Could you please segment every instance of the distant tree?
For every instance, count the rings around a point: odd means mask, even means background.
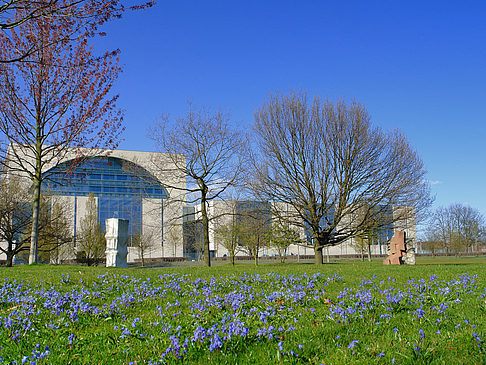
[[[374,227],[370,227],[367,231],[355,237],[353,244],[360,250],[362,259],[364,259],[364,252],[366,252],[368,260],[371,262],[371,248],[373,244],[377,242],[378,236],[378,232]]]
[[[79,232],[78,236],[76,240],[77,250],[81,258],[86,260],[87,266],[96,265],[98,261],[104,257],[106,248],[106,240],[97,216],[97,205],[95,196],[91,192],[86,203],[86,215],[81,220]]]
[[[137,232],[132,235],[132,246],[137,248],[139,256],[141,260],[142,267],[146,266],[145,265],[145,257],[147,253],[154,245],[154,235],[150,232]]]
[[[372,125],[370,117],[364,106],[354,101],[348,104],[343,101],[333,102],[316,97],[309,102],[305,93],[292,92],[287,95],[271,95],[255,114],[256,143],[258,150],[254,163],[255,178],[253,182],[254,190],[258,192],[260,200],[287,204],[295,212],[292,223],[311,232],[316,264],[323,264],[323,248],[336,245],[346,240],[360,235],[372,227],[385,227],[402,218],[398,214],[390,214],[390,207],[401,206],[413,208],[417,215],[431,204],[429,187],[425,182],[425,172],[422,161],[399,130],[388,133]]]
[[[5,241],[5,246],[0,245],[0,251],[7,256],[7,266],[12,266],[14,256],[23,257],[25,252],[29,250],[30,245],[30,233],[32,225],[31,202],[31,194],[27,186],[17,176],[9,176],[8,178],[4,177],[0,180],[0,241]],[[45,193],[41,198],[40,207],[39,230],[40,235],[39,248],[43,262],[48,262],[52,259],[57,262],[56,257],[60,258],[62,253],[71,254],[69,246],[72,242],[72,236],[67,219],[68,211],[56,197]]]
[[[430,231],[429,235],[433,236],[433,240],[440,242],[442,246],[445,250],[448,255],[451,247],[451,242],[453,241],[454,231],[453,226],[451,222],[450,215],[448,209],[444,207],[438,207],[431,217],[428,229]]]
[[[294,228],[290,227],[288,223],[278,222],[274,222],[271,226],[268,232],[268,242],[269,246],[277,250],[281,263],[284,263],[287,255],[287,251],[290,245],[294,244],[301,245],[304,241],[300,237],[299,233]]]
[[[271,221],[270,211],[266,207],[266,203],[256,202],[246,202],[247,206],[238,214],[237,224],[238,226],[239,244],[241,247],[248,255],[253,256],[255,265],[258,265],[258,257],[262,248],[268,246]]]
[[[443,249],[444,247],[443,243],[435,237],[430,236],[428,239],[422,242],[422,248],[423,250],[431,252],[433,256],[435,256],[437,252]]]
[[[41,196],[41,204],[39,222],[39,257],[44,262],[60,264],[63,260],[74,257],[73,236],[72,226],[69,222],[69,218],[73,214],[60,197],[46,193]],[[30,234],[27,236],[30,238]]]
[[[29,230],[31,226],[31,211],[29,211],[30,197],[29,191],[21,184],[20,179],[13,177],[9,179],[3,177],[0,181],[0,240],[5,242],[5,246],[0,245],[0,251],[6,255],[7,262],[7,266],[12,266],[14,256],[29,248],[30,237],[25,237],[25,232]]]
[[[235,256],[241,249],[239,239],[241,232],[241,227],[237,224],[240,220],[239,209],[241,202],[240,190],[237,190],[227,195],[227,200],[218,202],[219,208],[217,209],[218,213],[213,219],[215,243],[216,250],[218,250],[218,246],[223,246],[227,251],[231,262],[234,267],[235,263]]]
[[[455,217],[459,227],[459,234],[466,253],[467,252],[474,253],[474,247],[480,243],[482,239],[483,233],[485,230],[485,220],[483,215],[478,210],[468,206],[459,206],[455,205],[454,208]]]
[[[240,228],[236,222],[236,216],[232,216],[230,220],[227,224],[218,226],[215,231],[216,238],[221,244],[228,252],[230,259],[231,264],[234,266],[235,264],[235,255],[240,251],[239,239],[241,232]]]
[[[364,261],[364,257],[365,253],[368,251],[369,245],[368,247],[368,242],[365,238],[361,236],[357,236],[352,238],[350,245],[355,251],[359,253],[362,261]]]
[[[458,254],[461,252],[474,251],[474,247],[480,244],[485,230],[485,221],[483,216],[477,209],[461,204],[453,204],[447,207],[439,207],[432,216],[428,229],[432,233],[434,241],[441,242],[442,246],[448,253],[452,251]]]
[[[96,57],[88,44],[88,34],[80,35],[73,43],[68,36],[76,31],[78,23],[56,18],[35,17],[12,28],[8,47],[0,45],[0,59],[8,59],[15,55],[18,50],[34,47],[34,51],[22,62],[0,64],[0,131],[6,138],[9,144],[9,149],[6,155],[6,169],[11,173],[19,172],[29,177],[32,183],[32,227],[29,263],[37,263],[37,256],[39,233],[39,213],[42,182],[50,176],[48,170],[59,165],[67,156],[76,158],[72,160],[72,167],[86,157],[90,150],[83,147],[106,148],[115,148],[121,132],[122,112],[115,106],[118,95],[110,95],[112,86],[120,71],[117,55],[111,54],[101,57]],[[56,47],[43,47],[54,43]]]
[[[152,131],[151,136],[160,151],[168,154],[161,158],[169,158],[170,164],[163,160],[154,161],[156,169],[162,174],[169,177],[177,175],[187,176],[187,184],[166,184],[167,188],[181,192],[187,193],[187,203],[199,203],[202,226],[203,250],[204,262],[206,266],[211,266],[209,238],[209,222],[211,217],[208,211],[208,202],[222,197],[224,193],[237,184],[244,176],[244,172],[247,144],[244,134],[231,128],[229,116],[221,112],[211,113],[205,109],[195,110],[191,107],[186,115],[181,118],[174,120],[164,117],[157,121]],[[185,193],[181,199],[186,199]]]

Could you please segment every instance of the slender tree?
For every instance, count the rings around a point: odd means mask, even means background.
[[[79,235],[77,242],[77,250],[86,261],[87,265],[90,266],[94,264],[96,265],[99,260],[104,257],[106,248],[106,240],[100,224],[98,220],[96,197],[91,193],[86,203],[86,215],[82,218],[80,226]]]
[[[154,126],[151,135],[159,150],[169,154],[163,156],[164,160],[154,160],[155,168],[166,176],[187,176],[187,184],[182,184],[178,181],[174,181],[174,184],[166,184],[166,188],[184,193],[182,199],[186,199],[187,193],[187,203],[199,204],[203,235],[203,251],[204,261],[207,266],[211,265],[210,255],[209,224],[211,217],[208,211],[208,202],[222,197],[232,187],[239,183],[243,176],[247,147],[247,143],[244,134],[231,128],[229,124],[230,120],[229,116],[221,112],[211,113],[205,109],[194,110],[191,106],[186,115],[175,120],[171,120],[167,117],[162,117]],[[168,165],[166,157],[171,161]]]
[[[39,258],[44,262],[59,264],[65,259],[74,257],[73,238],[73,228],[69,221],[69,217],[72,217],[73,213],[65,203],[61,197],[43,192],[41,199],[39,222]],[[25,236],[30,240],[30,232]]]
[[[271,222],[271,212],[270,205],[262,202],[254,201],[250,201],[248,202],[240,202],[240,211],[237,216],[238,234],[238,241],[243,250],[247,252],[248,255],[253,256],[255,265],[258,265],[258,260],[261,249],[268,246],[270,240]]]
[[[268,242],[269,246],[277,250],[281,263],[284,263],[287,255],[287,250],[292,244],[299,245],[303,243],[303,241],[300,236],[298,232],[287,223],[289,222],[273,222],[268,233]]]
[[[147,254],[151,249],[154,245],[154,237],[153,232],[137,232],[132,235],[132,246],[137,248],[138,252],[141,262],[142,267],[146,266],[145,265],[145,258]]]
[[[368,261],[372,262],[371,261],[371,248],[373,244],[376,244],[378,238],[378,234],[376,230],[372,226],[368,230],[355,237],[353,241],[352,246],[356,251],[360,252],[362,260],[364,260],[364,254],[366,251]]]
[[[215,231],[216,238],[221,244],[228,252],[230,259],[231,264],[234,266],[235,264],[235,257],[240,249],[239,242],[240,233],[241,230],[236,221],[236,215],[231,215],[229,220],[224,224],[218,225]]]
[[[6,255],[7,261],[7,266],[12,266],[15,254],[21,256],[29,250],[30,236],[32,224],[31,194],[27,186],[23,184],[21,179],[11,175],[8,179],[4,177],[0,181],[0,240],[6,244],[0,246],[0,251]],[[61,258],[61,253],[65,252],[67,247],[72,241],[72,235],[67,218],[69,213],[65,205],[56,197],[44,193],[40,203],[39,232],[40,236],[39,243],[39,248],[45,261],[50,261],[50,258]]]
[[[360,254],[361,261],[364,261],[364,255],[368,250],[368,244],[367,240],[363,237],[361,236],[357,236],[352,239],[350,244],[353,249]]]
[[[87,156],[90,150],[83,147],[106,148],[115,148],[120,134],[123,129],[121,125],[122,115],[120,110],[116,108],[117,95],[111,95],[112,86],[120,71],[117,56],[112,54],[100,58],[94,56],[86,35],[79,35],[75,43],[65,35],[72,34],[78,22],[57,21],[57,18],[47,20],[42,16],[21,24],[13,29],[10,40],[14,46],[6,48],[0,46],[0,59],[15,56],[16,52],[33,44],[37,45],[36,50],[23,62],[0,65],[0,130],[5,136],[10,145],[5,160],[8,172],[20,172],[30,177],[33,189],[31,246],[29,263],[37,262],[39,207],[42,181],[49,177],[49,169],[55,167],[68,156],[77,158],[72,160],[73,164]],[[43,47],[54,43],[56,47]],[[23,16],[21,11],[17,17]]]
[[[31,227],[31,221],[32,215],[28,208],[30,201],[30,195],[27,189],[23,187],[19,180],[13,177],[7,179],[3,177],[0,183],[0,240],[6,243],[0,246],[0,250],[6,255],[7,262],[7,266],[12,266],[14,256],[23,251],[28,250],[28,241],[25,236],[25,232]]]
[[[271,95],[255,114],[255,126],[258,150],[254,164],[255,177],[253,185],[262,201],[280,202],[291,207],[290,211],[295,212],[292,223],[310,231],[317,265],[323,262],[322,248],[336,245],[352,237],[360,235],[371,227],[379,228],[404,218],[391,209],[396,206],[410,207],[417,215],[430,204],[429,188],[424,181],[425,172],[422,161],[399,131],[389,133],[372,126],[370,117],[364,106],[354,101],[348,104],[343,101],[333,102],[315,97],[310,103],[305,93],[292,92],[287,95]]]
[[[426,251],[430,251],[434,257],[437,252],[438,251],[442,250],[445,248],[443,243],[442,243],[437,231],[434,227],[427,227],[425,234],[424,240],[422,242],[422,249]]]

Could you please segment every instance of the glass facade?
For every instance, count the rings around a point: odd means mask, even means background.
[[[129,219],[129,234],[141,233],[143,216],[142,211],[144,198],[157,199],[161,200],[167,198],[167,194],[157,179],[145,169],[129,161],[113,157],[93,157],[80,162],[68,161],[49,171],[43,187],[52,193],[65,196],[72,196],[76,197],[87,196],[92,192],[98,199],[98,216],[101,226],[105,231],[105,220],[109,218]],[[75,222],[76,220],[76,203],[75,205]]]

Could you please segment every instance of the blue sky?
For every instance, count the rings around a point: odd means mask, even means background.
[[[389,130],[398,128],[403,131],[424,160],[436,199],[435,207],[456,202],[469,204],[486,215],[485,170],[486,100],[486,1],[257,1],[250,0],[240,1],[159,1],[156,7],[143,11],[126,13],[124,17],[105,28],[109,34],[96,44],[101,49],[121,48],[124,70],[115,87],[121,95],[119,105],[125,109],[126,131],[120,149],[153,150],[154,146],[147,136],[147,129],[159,115],[167,113],[176,116],[187,110],[187,101],[230,112],[234,123],[244,128],[252,124],[254,111],[271,92],[296,88],[333,99],[356,99],[366,106],[375,124]]]

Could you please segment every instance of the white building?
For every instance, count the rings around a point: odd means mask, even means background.
[[[245,210],[252,209],[251,205],[258,204],[265,211],[264,203],[236,201],[210,201],[208,205],[208,213],[211,218],[209,223],[210,249],[213,257],[222,257],[230,255],[216,232],[219,227],[232,224],[237,224],[238,217],[245,213]],[[371,255],[385,255],[387,251],[387,245],[396,230],[402,230],[406,232],[407,244],[414,248],[416,244],[416,226],[414,210],[401,207],[392,207],[394,222],[387,225],[378,230],[371,246]],[[314,255],[314,250],[311,244],[308,230],[294,224],[289,226],[300,235],[303,242],[307,240],[309,244],[290,245],[287,251],[287,255]],[[333,256],[359,255],[354,237],[334,246],[325,248],[322,254]],[[277,209],[280,217],[290,216],[291,207],[285,204],[275,203],[271,206],[265,207],[268,212],[267,216],[261,218],[269,225],[278,219],[274,213]],[[277,256],[277,250],[271,247],[263,246],[260,251],[260,256]],[[200,219],[199,213],[200,207],[195,206],[192,211],[193,215],[190,219],[186,217],[186,221],[192,221],[193,225]],[[201,240],[201,233],[193,233],[198,229],[197,225],[191,228],[187,235]],[[192,251],[200,249],[200,244],[193,243]],[[240,250],[238,255],[245,255],[244,250]],[[193,252],[191,257],[196,258],[197,254]]]
[[[97,203],[98,217],[103,229],[107,218],[120,218],[129,220],[129,235],[144,234],[150,237],[153,244],[143,252],[146,259],[170,258],[185,258],[195,260],[201,255],[201,244],[202,230],[197,206],[187,206],[185,193],[186,177],[173,164],[174,157],[178,161],[185,160],[185,156],[156,153],[116,150],[111,151],[87,149],[83,151],[90,155],[81,161],[76,161],[77,156],[74,152],[66,154],[61,161],[54,161],[44,169],[50,175],[43,185],[43,189],[59,199],[70,213],[70,228],[74,238],[79,230],[81,222],[86,213],[86,205],[90,192],[94,195]],[[228,224],[256,204],[262,207],[265,203],[226,201],[211,201],[208,205],[208,212],[211,217],[209,233],[211,255],[217,257],[228,256],[228,252],[215,233],[218,228]],[[394,229],[405,230],[412,245],[415,241],[415,216],[412,211],[401,208],[393,208],[393,215],[400,214],[406,218],[382,231],[379,238],[372,247],[372,254],[386,254],[386,242],[391,238]],[[357,255],[351,238],[337,246],[326,248],[323,254],[336,255]],[[271,212],[277,209],[284,215],[289,212],[289,206],[276,203],[260,217],[268,226],[275,218]],[[314,255],[314,248],[305,245],[290,245],[287,255]],[[129,247],[128,261],[132,262],[139,259],[139,250],[135,247]],[[260,256],[273,256],[278,253],[275,249],[268,247],[261,247]],[[27,174],[7,169],[7,179],[9,173],[17,173],[26,184],[31,184]],[[291,226],[305,240],[309,234],[303,227]],[[19,148],[16,152],[19,159],[31,162],[28,155],[22,156]],[[72,259],[75,247],[69,250]],[[11,149],[6,160],[15,162],[15,158],[8,159]],[[0,255],[0,260],[6,259]]]
[[[170,169],[172,161],[167,154],[118,150],[108,151],[91,149],[88,156],[80,162],[73,164],[77,156],[74,152],[68,154],[60,161],[54,161],[45,168],[45,172],[51,176],[43,182],[43,190],[48,191],[59,199],[71,214],[71,229],[74,237],[79,229],[80,223],[86,212],[86,205],[89,194],[93,193],[96,199],[99,219],[103,229],[107,218],[120,218],[129,220],[129,234],[143,233],[151,236],[153,244],[145,253],[146,258],[174,257],[183,257],[181,208],[185,205],[185,176],[176,169]],[[7,169],[6,178],[10,174],[17,174],[27,184],[31,184],[27,174],[13,170]],[[139,257],[135,247],[129,247],[129,262]],[[6,161],[15,167],[15,158],[7,158],[12,152],[10,148]],[[28,162],[29,156],[18,156]],[[173,171],[169,174],[163,174],[168,169]],[[184,155],[175,158],[185,159]],[[0,256],[0,261],[6,258]]]

